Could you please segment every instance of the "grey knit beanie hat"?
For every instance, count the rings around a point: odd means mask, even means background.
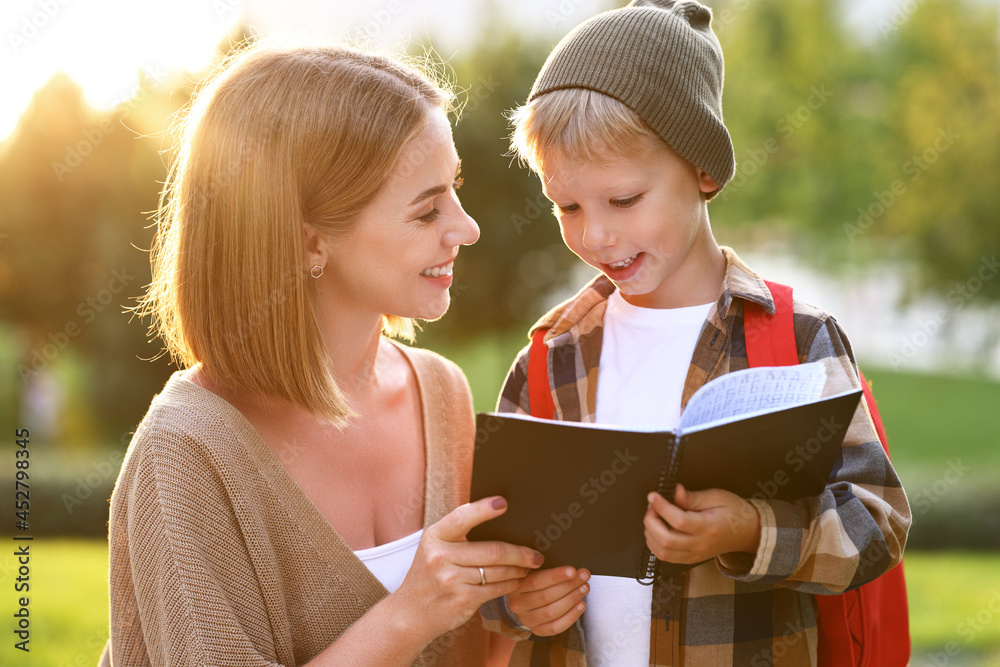
[[[683,157],[713,177],[720,190],[735,174],[735,157],[731,139],[723,121],[721,101],[724,73],[723,54],[719,43],[711,28],[711,10],[698,2],[666,0],[633,0],[627,7],[602,13],[580,24],[558,43],[542,67],[529,97],[529,102],[550,91],[568,88],[585,88],[608,95],[629,107]]]

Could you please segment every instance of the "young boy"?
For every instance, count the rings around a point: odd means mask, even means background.
[[[577,27],[555,47],[539,74],[526,105],[515,113],[512,145],[539,175],[569,249],[602,274],[532,327],[547,329],[549,383],[557,420],[611,423],[637,429],[672,429],[692,392],[716,376],[748,367],[743,326],[743,303],[755,302],[774,312],[769,288],[729,249],[716,245],[706,204],[734,176],[734,151],[722,117],[723,55],[710,25],[711,11],[696,2],[635,0],[626,7],[598,15]],[[532,572],[517,591],[483,611],[487,626],[520,638],[511,665],[817,665],[816,595],[857,587],[895,566],[901,558],[911,517],[904,491],[882,449],[866,407],[857,411],[844,439],[842,461],[822,495],[794,502],[743,499],[719,489],[690,492],[679,486],[673,504],[652,491],[644,522],[647,545],[659,559],[682,563],[710,561],[648,588],[626,578],[593,576],[570,567]],[[828,375],[824,395],[861,387],[850,344],[832,315],[797,300],[794,304],[795,335],[800,362],[823,361]],[[498,410],[529,414],[528,347],[514,363],[501,394]]]

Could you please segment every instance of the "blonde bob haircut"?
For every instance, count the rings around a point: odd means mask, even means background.
[[[336,423],[351,413],[333,376],[314,308],[315,295],[306,261],[305,223],[328,235],[344,234],[383,187],[406,143],[418,133],[432,109],[453,110],[452,90],[412,66],[389,57],[340,46],[288,47],[253,45],[228,58],[196,94],[184,117],[179,117],[179,146],[161,197],[152,256],[153,280],[137,311],[152,318],[151,332],[159,335],[174,362],[184,368],[199,362],[211,380],[231,390],[286,399]],[[409,319],[384,314],[382,332],[412,339],[413,325]]]
[[[614,98],[592,90],[581,88],[565,88],[548,92],[513,111],[510,116],[512,128],[511,143],[512,153],[541,175],[546,175],[548,164],[555,158],[599,163],[615,156],[633,156],[652,147],[669,146],[638,114]]]

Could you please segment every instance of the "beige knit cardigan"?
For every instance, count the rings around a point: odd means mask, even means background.
[[[239,411],[215,394],[184,379],[178,371],[155,399],[133,438],[112,497],[109,530],[110,639],[100,665],[242,666],[303,665],[333,643],[348,627],[388,593],[286,472],[285,468]],[[467,499],[474,442],[473,412],[468,384],[458,367],[433,353],[400,346],[415,371],[421,399],[426,460],[424,527],[430,526]],[[432,642],[414,665],[483,665],[488,637],[477,614],[468,623]]]

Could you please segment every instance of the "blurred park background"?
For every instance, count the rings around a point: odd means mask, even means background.
[[[457,361],[470,377],[478,410],[491,409],[505,372],[533,320],[589,276],[563,245],[537,180],[507,155],[505,112],[523,101],[550,47],[572,27],[596,12],[625,4],[608,0],[269,2],[202,0],[172,3],[18,0],[0,9],[0,292],[0,502],[6,508],[0,534],[0,665],[92,665],[107,637],[107,501],[133,430],[172,369],[142,323],[125,312],[148,282],[151,219],[171,156],[166,126],[216,59],[242,38],[258,36],[341,37],[419,53],[433,45],[466,100],[454,135],[463,163],[462,203],[483,229],[481,240],[459,256],[450,314],[420,332],[417,342]],[[1000,665],[1000,278],[1000,8],[994,0],[713,0],[714,25],[726,55],[725,116],[737,151],[738,175],[710,207],[715,234],[765,276],[794,284],[799,295],[834,312],[850,336],[884,414],[894,460],[909,494],[915,518],[906,556],[915,665]],[[31,653],[14,650],[16,560],[11,535],[31,535]],[[30,527],[18,531],[14,507],[15,429],[30,429]]]

